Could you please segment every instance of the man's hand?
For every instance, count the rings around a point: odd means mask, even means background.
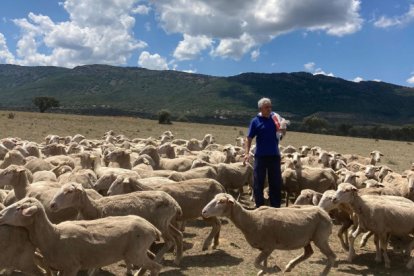
[[[246,164],[246,161],[249,162],[250,156],[249,152],[248,154],[247,152],[244,156],[243,162],[243,166],[247,165]]]

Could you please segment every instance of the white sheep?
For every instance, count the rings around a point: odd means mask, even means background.
[[[338,187],[333,201],[350,205],[353,211],[358,217],[358,228],[350,237],[350,251],[348,256],[348,260],[352,260],[355,255],[353,248],[353,243],[357,235],[363,230],[368,230],[376,234],[379,240],[379,247],[383,255],[386,269],[390,267],[390,261],[387,252],[388,239],[390,234],[402,236],[414,233],[414,202],[401,197],[389,196],[363,195],[359,195],[356,187],[348,183],[341,183]],[[381,261],[381,256],[378,251],[375,259],[377,262]]]
[[[164,192],[160,191],[150,191],[130,193],[125,195],[120,195],[105,197],[95,200],[89,196],[80,184],[73,183],[69,183],[64,185],[54,196],[50,203],[50,208],[54,212],[68,208],[76,208],[82,219],[89,220],[112,216],[137,215],[147,220],[160,230],[165,241],[164,245],[156,256],[155,261],[160,262],[164,254],[174,245],[177,252],[175,262],[178,266],[182,256],[182,233],[170,224],[173,221],[182,217],[182,210],[176,201],[171,196]]]
[[[219,216],[223,216],[227,217],[241,230],[249,244],[253,247],[261,251],[254,264],[256,268],[261,269],[258,275],[275,271],[267,267],[267,260],[270,255],[275,249],[284,250],[292,250],[303,248],[305,253],[290,261],[286,267],[284,272],[289,272],[298,264],[308,258],[313,254],[313,250],[311,246],[312,241],[329,260],[321,275],[327,275],[334,264],[336,257],[335,253],[331,249],[328,242],[329,237],[332,231],[332,223],[327,213],[318,207],[314,206],[299,208],[275,208],[264,206],[252,211],[245,210],[231,195],[222,193],[219,194],[205,206],[202,212],[204,217]],[[278,266],[274,268],[281,270]]]
[[[9,225],[25,227],[28,231],[34,245],[39,248],[49,266],[58,270],[64,275],[75,276],[79,270],[99,268],[122,260],[126,262],[129,274],[133,264],[150,270],[153,276],[158,274],[162,266],[153,261],[146,255],[152,243],[160,237],[160,232],[150,223],[144,219],[137,216],[124,216],[103,218],[91,221],[70,221],[57,224],[52,224],[47,217],[43,205],[37,200],[33,198],[25,198],[10,206],[0,212],[0,225],[9,224]]]
[[[201,212],[204,206],[217,194],[225,191],[223,186],[218,182],[212,179],[200,178],[202,179],[195,179],[164,185],[145,185],[141,183],[141,179],[131,179],[119,177],[112,184],[108,191],[108,195],[113,195],[129,193],[136,191],[144,191],[157,190],[166,192],[176,200],[180,206],[183,212],[181,219],[182,223],[188,220],[193,220],[201,216]],[[219,238],[221,223],[219,219],[215,217],[209,218],[202,218],[212,226],[212,230],[205,240],[203,244],[202,250],[207,250],[214,237],[213,250],[219,245]]]

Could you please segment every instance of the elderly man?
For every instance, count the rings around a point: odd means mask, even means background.
[[[253,189],[256,207],[264,206],[264,198],[263,194],[264,184],[267,172],[269,187],[269,193],[270,205],[273,207],[280,207],[281,201],[281,187],[282,183],[281,172],[281,158],[278,145],[281,137],[286,134],[286,120],[276,113],[272,111],[272,107],[271,100],[267,98],[263,98],[258,101],[259,114],[256,117],[252,119],[247,137],[246,148],[246,153],[244,163],[250,158],[250,150],[253,138],[256,138],[256,148],[254,156],[254,182]]]

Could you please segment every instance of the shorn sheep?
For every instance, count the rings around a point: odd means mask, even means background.
[[[14,226],[20,226],[26,228],[34,245],[39,248],[49,266],[59,271],[65,276],[75,276],[79,270],[99,268],[122,260],[126,262],[129,274],[133,265],[151,270],[151,275],[158,275],[161,265],[153,261],[148,257],[147,252],[152,243],[159,238],[161,233],[150,223],[144,219],[137,216],[108,217],[91,221],[69,221],[54,225],[48,219],[41,203],[33,198],[25,198],[9,206],[0,212],[0,225],[8,224]]]
[[[242,231],[247,241],[252,247],[260,250],[261,252],[255,261],[255,267],[261,270],[258,275],[262,275],[268,272],[273,272],[281,269],[277,266],[273,269],[267,268],[267,260],[270,255],[275,249],[284,250],[291,250],[304,248],[304,253],[289,262],[285,269],[286,272],[291,271],[296,265],[310,257],[314,253],[311,244],[311,240],[329,260],[321,275],[327,275],[331,268],[335,262],[336,256],[329,246],[328,240],[332,230],[332,224],[330,218],[327,213],[318,207],[314,206],[295,208],[273,208],[264,206],[252,211],[245,210],[230,194],[221,193],[215,196],[204,208],[201,214],[205,217],[218,216],[226,216]]]
[[[172,221],[182,216],[182,211],[179,205],[171,196],[164,192],[160,191],[152,191],[138,192],[101,198],[97,200],[90,198],[82,186],[77,183],[69,183],[64,185],[54,196],[50,204],[51,211],[56,211],[71,207],[77,209],[82,219],[91,220],[111,216],[136,215],[145,218],[161,231],[165,244],[162,249],[158,252],[155,261],[160,262],[164,254],[174,245],[177,253],[175,263],[179,264],[182,254],[182,233],[170,224]]]

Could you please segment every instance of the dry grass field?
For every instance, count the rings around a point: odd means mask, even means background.
[[[131,138],[152,136],[156,137],[165,130],[171,130],[179,138],[196,138],[201,139],[205,133],[212,133],[216,138],[218,143],[234,143],[234,139],[238,136],[246,134],[248,121],[245,127],[237,127],[183,123],[175,123],[171,125],[160,125],[155,121],[122,117],[101,117],[15,112],[15,119],[8,119],[8,111],[0,111],[0,138],[16,136],[26,140],[41,142],[46,135],[53,134],[64,136],[79,133],[89,138],[100,138],[104,132],[112,129],[117,133],[121,133]],[[251,248],[246,242],[240,231],[227,219],[223,219],[220,246],[215,250],[201,251],[201,246],[210,229],[200,220],[189,224],[184,235],[184,256],[180,267],[173,266],[173,254],[167,254],[161,275],[196,275],[200,276],[215,275],[256,275],[257,269],[253,267],[253,262],[259,251]],[[414,159],[414,147],[411,143],[357,138],[318,135],[302,133],[289,132],[282,144],[286,145],[290,144],[297,147],[303,145],[318,145],[325,149],[345,153],[354,153],[364,155],[368,155],[370,151],[377,149],[386,155],[381,162],[399,171],[406,170]],[[408,257],[399,252],[399,249],[390,250],[391,269],[385,269],[383,265],[374,262],[375,253],[372,240],[364,249],[357,249],[358,256],[352,264],[346,261],[346,253],[341,248],[336,235],[339,226],[335,226],[330,239],[333,249],[337,255],[337,266],[331,270],[331,275],[414,275],[414,271],[408,271],[405,267]],[[325,259],[314,246],[315,255],[285,275],[317,275],[322,271]],[[295,251],[274,251],[269,262],[270,266],[276,263],[283,268],[290,259],[302,253],[300,249]],[[123,275],[126,270],[121,262],[104,268],[98,275]],[[242,201],[247,207],[252,205],[245,196]]]

